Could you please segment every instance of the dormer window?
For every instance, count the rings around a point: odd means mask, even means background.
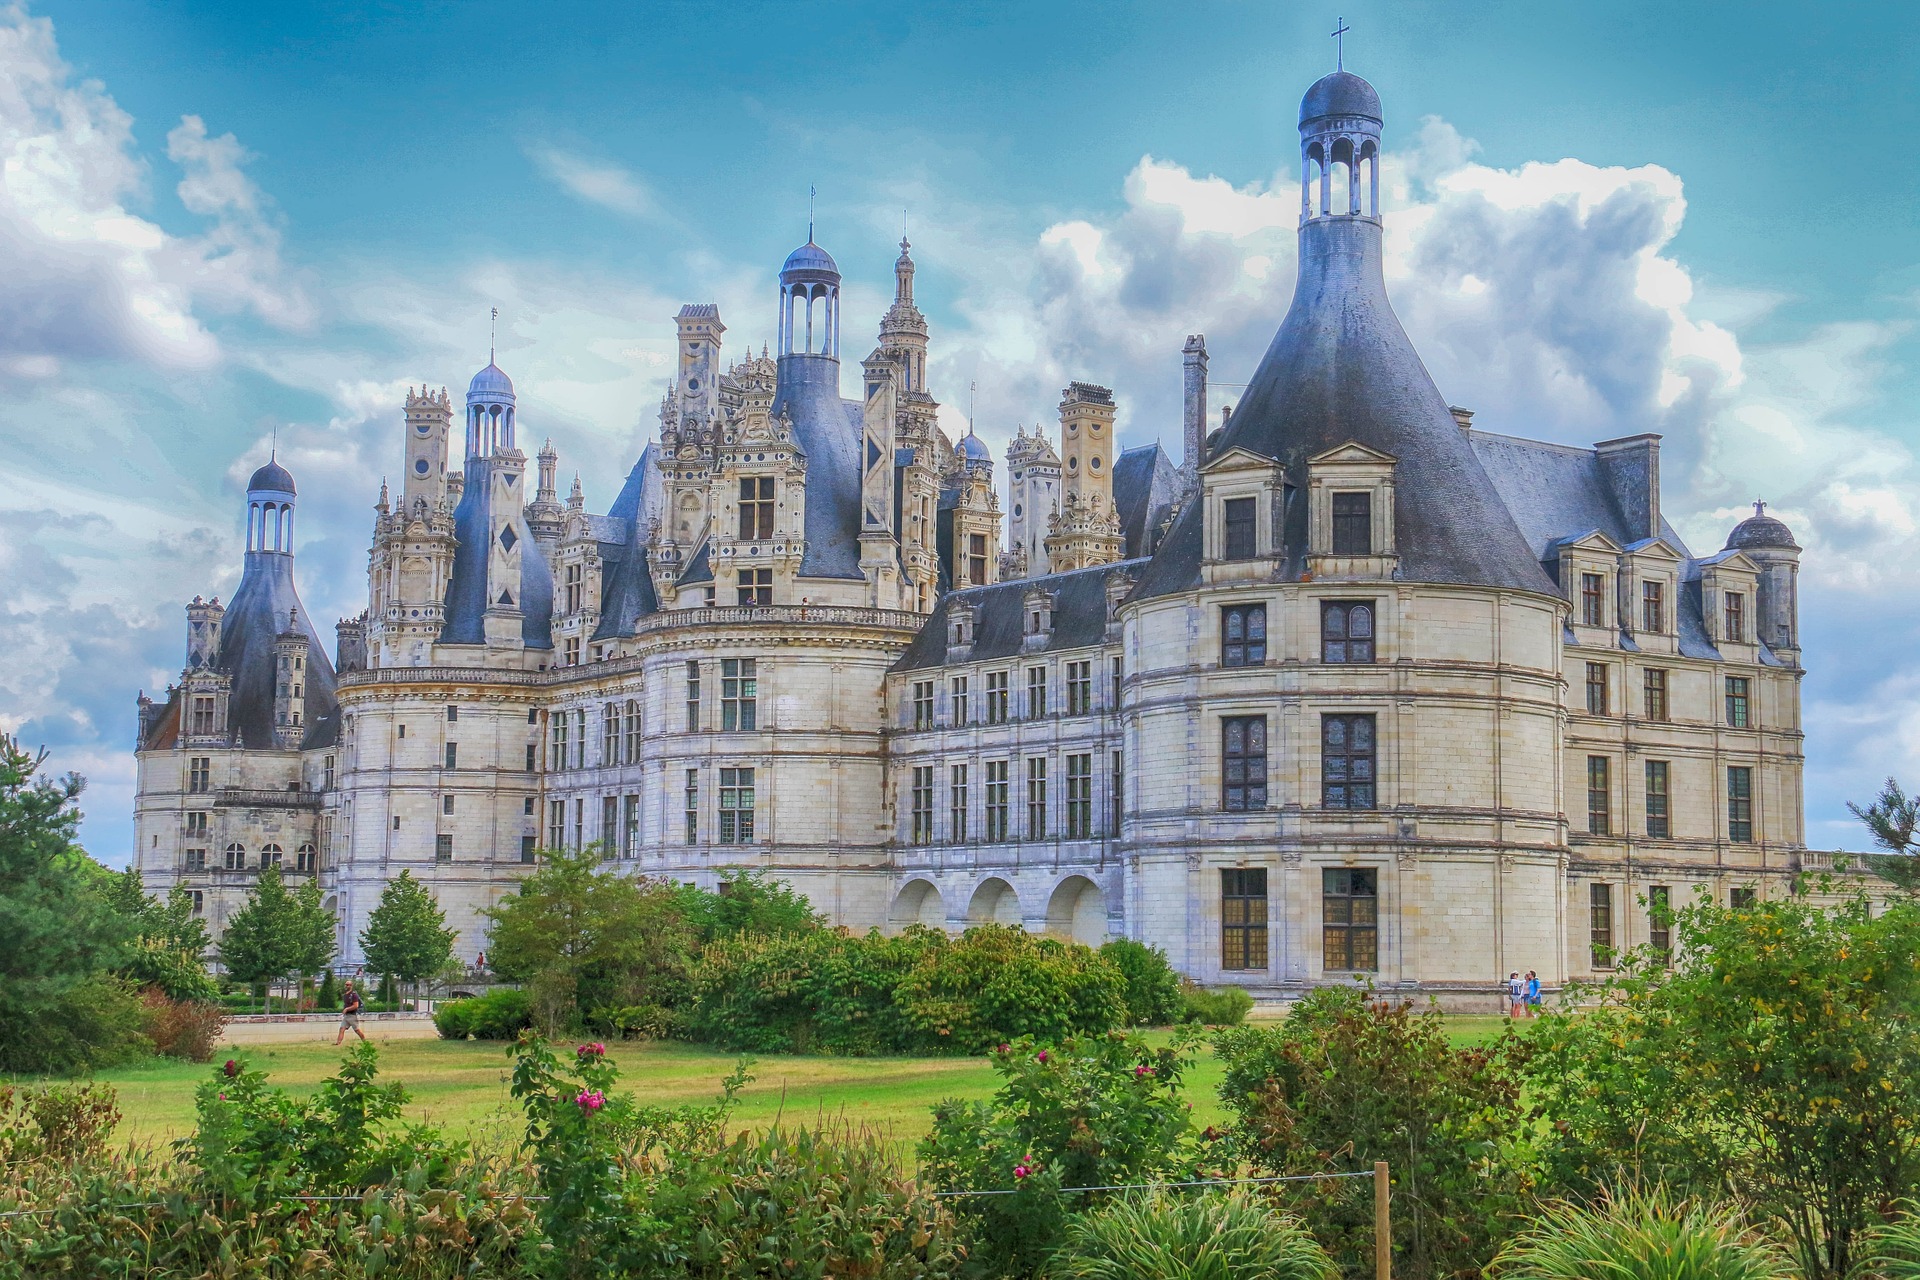
[[[1604,626],[1604,603],[1605,581],[1604,575],[1596,573],[1582,573],[1580,577],[1581,589],[1581,621],[1583,625],[1594,627]]]
[[[1665,595],[1663,582],[1643,581],[1642,602],[1642,631],[1651,634],[1661,634],[1665,632]]]
[[[1371,493],[1349,493],[1331,494],[1332,514],[1332,530],[1331,549],[1333,554],[1363,556],[1372,554],[1372,522]]]
[[[1253,497],[1227,499],[1222,505],[1224,520],[1224,559],[1231,560],[1253,559],[1257,554],[1257,504]]]
[[[769,476],[744,478],[740,480],[739,523],[739,539],[748,541],[771,539],[774,535],[774,478]]]
[[[1050,592],[1038,589],[1027,592],[1023,600],[1024,640],[1028,646],[1043,645],[1052,634],[1054,598]]]
[[[1724,596],[1724,639],[1733,643],[1744,643],[1746,639],[1745,632],[1745,598],[1743,594],[1730,592]]]

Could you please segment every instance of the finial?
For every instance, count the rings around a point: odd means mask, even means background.
[[[1756,517],[1764,516],[1766,504],[1763,500],[1756,498],[1753,504],[1754,511]]]
[[[970,398],[969,405],[969,435],[974,434],[975,413],[977,405],[977,380],[970,380],[969,389]]]
[[[810,183],[809,190],[809,219],[808,244],[814,243],[815,200],[816,192],[814,185]]]
[[[496,333],[498,307],[491,308],[489,341],[489,362],[490,366],[495,363]]]
[[[1344,70],[1343,43],[1343,35],[1352,29],[1344,22],[1344,18],[1337,18],[1337,23],[1335,31],[1331,33],[1332,38],[1336,38],[1337,70]]]
[[[270,446],[270,463],[277,461],[277,432],[278,428],[276,423],[272,431],[272,436]]]

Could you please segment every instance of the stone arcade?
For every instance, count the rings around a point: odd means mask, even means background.
[[[1650,902],[1773,893],[1820,857],[1803,849],[1795,540],[1758,509],[1709,557],[1692,553],[1662,517],[1657,435],[1576,448],[1484,432],[1440,396],[1393,313],[1381,275],[1380,100],[1364,79],[1341,71],[1314,83],[1302,104],[1300,264],[1293,302],[1236,408],[1209,432],[1205,339],[1187,338],[1180,464],[1152,445],[1119,451],[1113,394],[1079,381],[1062,392],[1057,437],[1020,427],[1008,452],[1006,540],[989,451],[971,432],[955,445],[938,426],[908,244],[855,398],[842,396],[840,270],[810,238],[780,270],[775,352],[724,358],[718,308],[688,305],[677,316],[678,370],[650,442],[605,514],[588,511],[578,480],[560,501],[552,444],[539,451],[531,496],[512,381],[490,362],[461,405],[423,388],[404,403],[404,483],[376,503],[366,613],[338,624],[332,662],[294,592],[294,477],[270,462],[249,483],[245,575],[232,601],[189,604],[187,668],[162,701],[141,700],[136,862],[151,887],[189,886],[217,930],[267,862],[321,881],[340,913],[346,959],[385,881],[406,867],[438,893],[469,957],[486,946],[479,910],[509,891],[540,848],[601,842],[621,869],[710,883],[722,867],[767,867],[837,922],[863,929],[999,921],[1089,940],[1128,935],[1163,947],[1188,975],[1276,998],[1355,974],[1465,998],[1526,967],[1555,983],[1608,966],[1616,949],[1658,939]]]

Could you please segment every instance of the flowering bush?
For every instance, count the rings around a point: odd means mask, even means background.
[[[1038,1048],[1029,1038],[1002,1044],[991,1055],[1003,1084],[987,1102],[943,1101],[935,1110],[934,1130],[919,1146],[922,1178],[944,1191],[1012,1191],[1008,1194],[955,1198],[956,1212],[976,1225],[977,1261],[994,1274],[1032,1275],[1061,1240],[1070,1216],[1103,1203],[1108,1193],[1062,1190],[1190,1177],[1201,1155],[1190,1126],[1190,1107],[1179,1096],[1181,1078],[1191,1065],[1191,1039],[1160,1050],[1118,1031],[1104,1035],[1069,1038],[1051,1048]]]

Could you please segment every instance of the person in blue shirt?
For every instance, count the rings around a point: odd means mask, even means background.
[[[1536,972],[1529,969],[1526,975],[1525,986],[1526,1017],[1537,1017],[1543,1005],[1541,982]]]

